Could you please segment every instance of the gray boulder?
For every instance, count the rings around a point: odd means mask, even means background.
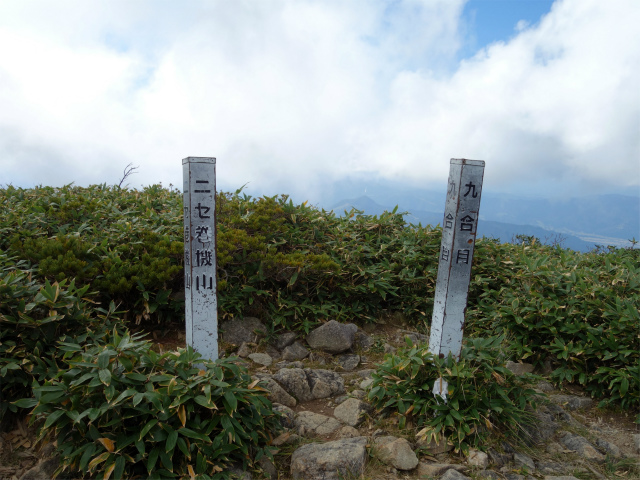
[[[355,398],[349,398],[334,409],[334,415],[337,419],[350,426],[354,427],[360,424],[364,419],[364,415],[371,411],[373,409],[370,405]]]
[[[294,422],[298,432],[302,436],[310,434],[323,435],[328,435],[342,427],[341,423],[335,419],[321,414],[309,411],[303,411],[296,414]]]
[[[278,335],[277,336],[274,343],[275,348],[279,350],[283,350],[284,348],[293,344],[297,337],[296,333],[290,332],[286,332]]]
[[[336,480],[350,476],[357,479],[363,474],[367,458],[367,452],[366,448],[367,440],[364,436],[347,439],[343,439],[322,444],[309,444],[299,447],[293,454],[291,458],[291,474],[294,480]]]
[[[254,317],[246,317],[244,318],[236,318],[221,323],[220,328],[222,331],[222,339],[226,342],[233,344],[240,345],[244,342],[249,343],[256,343],[260,338],[265,336],[268,330],[260,320]]]
[[[390,436],[383,436],[375,439],[375,443],[377,448],[377,457],[383,462],[399,470],[411,470],[418,466],[419,461],[415,453],[406,439]]]
[[[417,474],[419,478],[428,477],[439,477],[451,469],[454,469],[460,472],[464,471],[468,468],[462,465],[449,464],[433,463],[420,462],[418,467]]]
[[[303,370],[307,376],[311,394],[314,399],[318,399],[325,398],[345,393],[344,379],[337,373],[329,370],[321,369],[307,369]]]
[[[337,360],[339,365],[341,366],[344,371],[351,371],[355,369],[358,365],[360,361],[360,356],[355,354],[344,354],[338,356]]]
[[[308,349],[304,347],[301,343],[296,341],[292,344],[285,347],[282,354],[283,359],[287,361],[292,361],[301,360],[307,357],[310,353]]]
[[[445,473],[441,478],[441,480],[470,480],[470,478],[454,469],[450,469],[445,472]]]
[[[533,364],[523,363],[516,363],[511,361],[507,361],[505,367],[509,370],[515,375],[521,376],[522,375],[533,372],[534,368]]]
[[[334,354],[340,353],[350,349],[354,343],[357,326],[353,324],[341,324],[333,319],[310,332],[306,339],[307,343],[313,348]]]
[[[292,409],[284,405],[274,404],[273,410],[278,412],[281,414],[280,421],[281,425],[285,428],[289,429],[294,428],[295,424],[295,414]]]
[[[265,388],[269,391],[269,395],[268,395],[272,402],[281,404],[291,408],[294,408],[297,404],[297,400],[284,390],[276,381],[272,379],[267,379]]]
[[[562,406],[566,409],[571,411],[589,407],[593,404],[593,400],[591,398],[579,396],[571,395],[549,395],[549,399],[554,403]]]
[[[355,335],[355,346],[363,351],[368,351],[371,347],[375,345],[375,340],[366,333],[362,331],[357,331]]]
[[[286,391],[288,393],[299,401],[309,401],[313,399],[307,376],[304,370],[300,368],[283,368],[276,373],[273,377]]]
[[[253,353],[248,355],[248,358],[252,360],[255,363],[265,366],[269,366],[271,365],[273,361],[272,357],[265,353]]]
[[[592,445],[582,436],[573,434],[567,432],[559,441],[568,449],[576,452],[584,458],[597,463],[604,463],[606,457],[596,450],[596,448]]]

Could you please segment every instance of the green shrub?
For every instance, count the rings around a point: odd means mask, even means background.
[[[34,389],[35,399],[18,402],[19,406],[34,406],[33,420],[43,419],[38,438],[53,435],[62,461],[57,473],[77,471],[86,472],[99,479],[116,478],[208,478],[217,479],[228,478],[227,467],[234,462],[240,462],[245,468],[265,455],[272,455],[267,447],[271,432],[279,429],[279,420],[263,390],[245,371],[229,360],[205,361],[190,348],[160,355],[153,351],[149,342],[140,340],[139,336],[114,332],[97,344],[60,343],[60,348],[64,353],[59,376]]]
[[[95,308],[88,293],[89,286],[77,287],[74,281],[63,280],[52,284],[47,281],[41,284],[34,280],[24,264],[15,265],[6,255],[0,253],[0,377],[2,381],[0,385],[0,421],[8,410],[16,412],[16,406],[10,403],[20,398],[31,396],[31,386],[34,381],[42,383],[48,376],[56,375],[59,352],[56,344],[58,340],[76,339],[82,341],[110,324],[113,311],[106,311]]]
[[[467,452],[469,447],[479,447],[488,436],[508,434],[517,438],[523,436],[523,425],[532,423],[532,416],[527,407],[535,406],[536,392],[525,385],[527,377],[517,377],[504,367],[505,359],[503,337],[467,339],[458,362],[453,357],[439,358],[429,353],[426,345],[413,346],[408,340],[409,347],[398,351],[395,355],[388,356],[373,375],[373,381],[368,397],[382,412],[398,415],[400,429],[410,425],[419,430],[417,435],[431,441],[439,442],[443,437],[458,451]],[[448,384],[446,402],[440,397],[433,394],[434,384],[441,379]]]
[[[510,284],[492,292],[495,302],[485,311],[492,322],[485,322],[494,333],[507,332],[513,339],[518,358],[528,358],[538,365],[551,359],[554,369],[551,376],[556,383],[568,382],[582,384],[591,396],[602,400],[601,405],[616,404],[628,409],[638,409],[640,405],[640,344],[638,336],[640,293],[640,250],[613,249],[606,253],[581,254],[558,248],[534,251],[526,250],[515,251],[518,267]]]

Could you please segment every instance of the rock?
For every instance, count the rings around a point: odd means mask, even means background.
[[[383,436],[375,439],[375,443],[377,447],[377,455],[380,460],[386,464],[394,467],[399,470],[411,470],[418,466],[419,461],[407,439],[390,436]]]
[[[519,376],[533,372],[534,368],[533,364],[523,363],[518,363],[507,361],[505,367],[509,370],[515,375]]]
[[[454,469],[448,469],[440,479],[441,480],[470,480],[470,478],[457,471]]]
[[[253,353],[247,356],[250,358],[253,362],[267,367],[271,365],[273,361],[273,359],[268,354],[264,353]]]
[[[266,345],[265,349],[265,353],[266,353],[270,356],[271,356],[274,361],[278,360],[282,357],[280,353],[276,348],[271,345]]]
[[[237,352],[237,355],[242,358],[246,358],[250,353],[251,355],[251,349],[246,342],[243,342]]]
[[[362,331],[357,331],[355,335],[355,346],[363,351],[368,351],[375,343],[374,339],[364,332]]]
[[[337,357],[338,364],[342,367],[343,370],[347,371],[351,371],[355,369],[358,365],[360,361],[360,356],[353,354],[344,354]]]
[[[353,397],[361,400],[365,398],[366,396],[366,392],[362,390],[358,389],[356,389],[352,391],[350,395]]]
[[[229,472],[235,475],[235,476],[231,478],[236,478],[239,480],[252,480],[252,476],[250,472],[248,472],[244,471],[241,465],[235,464],[229,468]]]
[[[480,467],[484,469],[489,465],[489,458],[487,454],[478,450],[470,449],[468,459],[467,461],[469,465],[474,466]]]
[[[356,398],[349,398],[334,409],[334,416],[339,420],[348,425],[354,427],[362,423],[366,414],[372,410],[372,407],[368,404]]]
[[[270,479],[278,479],[278,473],[276,468],[272,461],[268,457],[263,456],[257,462],[263,472],[264,477]]]
[[[265,388],[269,391],[269,395],[268,395],[272,402],[281,404],[291,408],[294,408],[297,404],[297,400],[284,390],[277,382],[272,379],[267,379]]]
[[[502,477],[497,473],[491,470],[482,470],[476,473],[477,477],[477,478],[481,479],[494,480],[502,480]]]
[[[226,342],[241,346],[242,343],[257,343],[258,339],[265,336],[267,331],[268,331],[264,324],[258,319],[253,317],[246,317],[244,318],[237,318],[230,320],[221,323],[220,328],[222,331],[222,339]]]
[[[310,332],[306,339],[307,343],[313,348],[334,354],[343,352],[350,349],[353,345],[357,328],[354,324],[341,324],[333,319]]]
[[[535,471],[536,467],[534,462],[532,458],[527,455],[520,453],[514,453],[513,458],[514,464],[518,467],[526,467],[528,472],[531,473]]]
[[[561,405],[566,409],[571,410],[571,411],[583,408],[588,408],[593,404],[593,400],[591,398],[572,395],[550,395],[549,398],[552,402],[556,404]]]
[[[328,435],[339,429],[342,425],[336,419],[310,411],[303,411],[296,414],[294,422],[299,434],[303,435],[311,433],[318,435]]]
[[[431,441],[427,443],[423,438],[417,438],[416,441],[417,446],[426,453],[430,455],[435,455],[445,453],[453,449],[453,446],[447,443],[446,438],[442,437],[439,442]]]
[[[429,339],[430,338],[426,335],[415,332],[411,333],[405,334],[402,340],[409,338],[415,346],[416,345],[426,343],[428,343]]]
[[[393,354],[396,352],[396,348],[391,345],[387,343],[385,343],[383,347],[383,352],[386,354]]]
[[[20,478],[20,480],[45,480],[53,478],[53,474],[60,464],[59,457],[60,456],[56,455],[54,457],[41,459],[36,465],[25,472]]]
[[[368,379],[366,378],[372,378],[372,374],[376,372],[376,370],[374,369],[365,369],[355,372],[356,374],[362,378]]]
[[[291,345],[285,347],[282,355],[284,360],[292,361],[301,360],[305,358],[309,355],[310,351],[299,342],[296,342]]]
[[[290,438],[293,434],[289,432],[284,432],[272,440],[270,445],[275,446],[280,446],[286,444],[290,439]]]
[[[530,424],[526,424],[522,425],[523,431],[520,435],[523,439],[529,443],[537,444],[542,443],[551,438],[560,427],[560,426],[555,420],[554,416],[542,407],[535,412],[534,413],[534,422]]]
[[[365,391],[366,391],[373,382],[374,380],[371,378],[369,378],[364,380],[359,384],[359,388]]]
[[[513,454],[503,454],[498,452],[494,449],[488,449],[488,454],[490,458],[492,463],[499,467],[503,466],[508,463],[513,459]]]
[[[350,476],[357,478],[364,473],[365,464],[368,456],[366,448],[367,440],[364,436],[348,439],[343,439],[322,444],[309,444],[299,447],[293,454],[291,458],[291,474],[294,480],[336,480]]]
[[[347,425],[341,428],[338,433],[338,437],[341,438],[351,438],[358,437],[360,434],[356,428]]]
[[[537,467],[538,472],[542,474],[547,475],[561,474],[565,472],[566,468],[561,464],[556,462],[548,461],[543,462],[538,462]]]
[[[276,336],[274,344],[275,348],[281,351],[285,348],[293,344],[297,337],[296,333],[290,332],[286,332]]]
[[[576,452],[586,459],[598,463],[604,463],[605,459],[605,456],[598,452],[584,437],[567,432],[559,441],[568,449]]]
[[[633,444],[635,453],[640,453],[640,434],[632,434]]]
[[[321,369],[308,369],[307,367],[304,371],[308,379],[311,394],[314,399],[319,399],[345,393],[344,379],[340,375],[333,371]]]
[[[418,478],[426,477],[438,477],[444,474],[448,470],[452,469],[462,472],[467,469],[462,465],[420,462],[418,466],[417,473]]]
[[[274,404],[273,410],[281,413],[280,422],[284,428],[294,428],[295,424],[294,422],[295,418],[295,414],[292,409],[284,405],[278,404]]]
[[[308,382],[307,375],[303,369],[297,368],[282,368],[273,377],[286,391],[288,393],[299,401],[309,401],[314,399]]]
[[[544,480],[579,480],[579,479],[571,475],[565,476],[550,476],[546,475],[544,478]]]
[[[551,392],[555,390],[555,387],[550,383],[545,381],[541,381],[537,384],[537,388],[541,391],[547,393]]]
[[[298,368],[302,369],[304,368],[304,364],[300,361],[280,361],[282,362],[278,362],[275,366],[280,369],[285,368]]]
[[[622,454],[618,446],[598,437],[595,441],[595,445],[607,454],[615,458],[621,458]]]
[[[546,452],[552,455],[561,454],[562,454],[565,449],[565,448],[556,442],[552,442],[548,443],[545,449]]]

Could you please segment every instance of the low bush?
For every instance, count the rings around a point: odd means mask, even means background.
[[[57,377],[34,388],[35,398],[16,402],[23,407],[34,406],[32,420],[43,422],[39,432],[39,439],[51,435],[56,441],[62,463],[56,473],[81,471],[99,479],[118,478],[228,478],[228,466],[235,462],[247,467],[263,456],[273,456],[267,447],[271,433],[278,430],[280,423],[261,387],[245,371],[229,360],[205,361],[190,348],[160,355],[152,351],[150,343],[127,333],[121,335],[115,330],[97,344],[60,343],[59,348],[64,354]]]
[[[62,280],[51,284],[47,279],[43,284],[36,281],[23,262],[17,262],[0,252],[0,379],[0,421],[8,411],[16,412],[18,408],[10,403],[21,398],[31,396],[31,387],[34,381],[41,383],[47,378],[57,374],[59,352],[56,342],[60,340],[84,341],[89,336],[96,336],[113,322],[114,305],[108,312],[93,305],[88,285],[80,287],[73,281]]]
[[[468,452],[469,447],[479,447],[489,435],[493,437],[506,434],[518,439],[526,434],[522,427],[533,422],[530,410],[539,398],[534,390],[526,386],[527,376],[521,378],[512,374],[504,365],[507,358],[502,337],[467,339],[458,362],[453,357],[439,358],[431,354],[426,345],[414,345],[408,340],[408,347],[386,358],[373,375],[373,381],[368,397],[378,409],[385,413],[399,416],[399,428],[410,426],[418,430],[417,435],[428,441],[439,442],[443,438],[458,451]],[[434,386],[437,382],[446,392],[446,399],[434,394]]]

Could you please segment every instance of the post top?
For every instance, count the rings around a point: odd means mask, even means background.
[[[466,165],[479,166],[484,167],[485,165],[485,161],[481,160],[459,159],[451,159],[449,164]]]
[[[195,163],[202,163],[215,164],[216,162],[216,158],[214,157],[187,157],[182,160],[182,164]]]

